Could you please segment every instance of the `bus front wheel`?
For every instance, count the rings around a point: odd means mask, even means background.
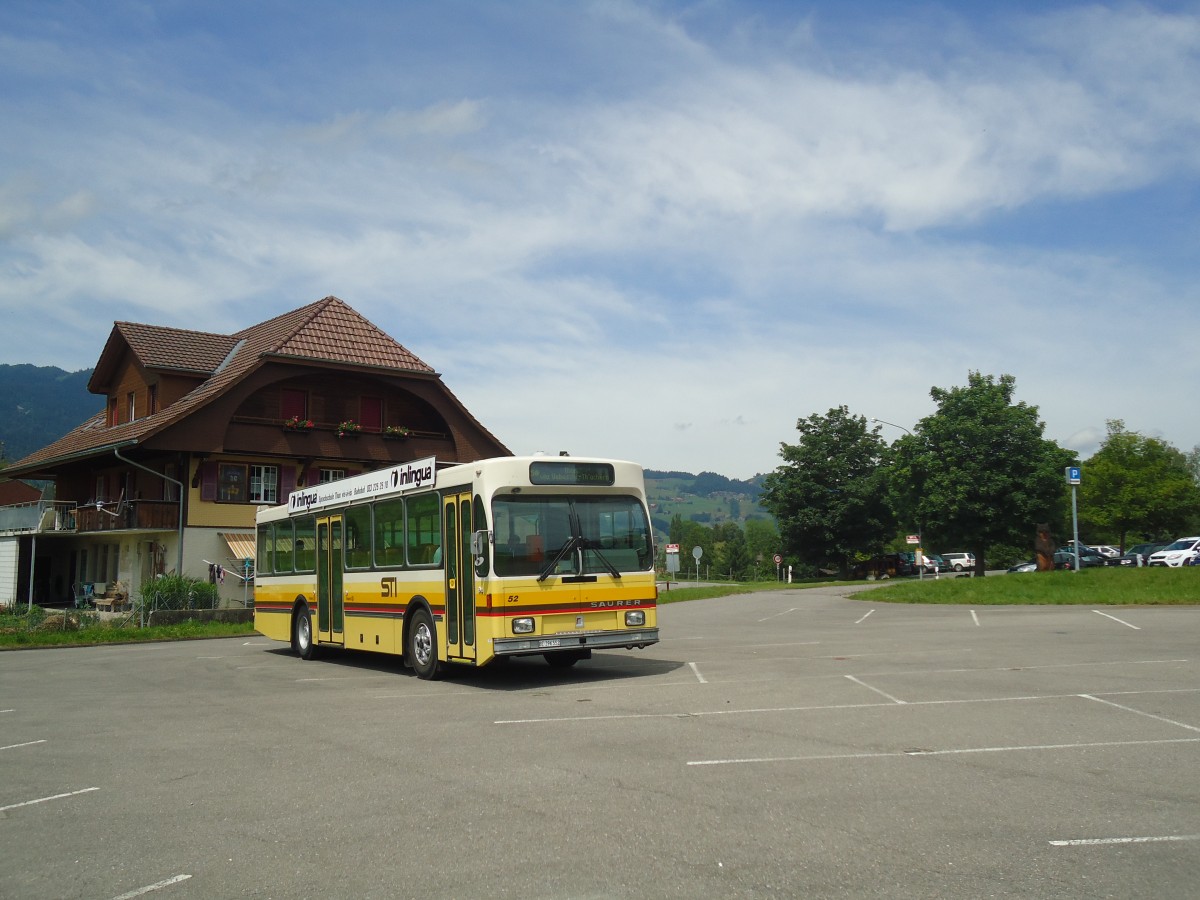
[[[311,615],[307,605],[303,605],[297,611],[293,618],[292,631],[292,649],[302,660],[311,660],[315,655],[315,646],[313,638]]]
[[[414,612],[408,634],[406,653],[410,664],[419,678],[427,680],[436,679],[438,672],[437,643],[435,627],[429,612],[423,608],[419,608]]]

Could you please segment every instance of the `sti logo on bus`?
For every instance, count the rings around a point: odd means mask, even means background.
[[[318,508],[368,499],[434,485],[436,475],[436,457],[428,457],[387,469],[363,474],[294,491],[289,496],[288,505],[290,513],[305,512]]]

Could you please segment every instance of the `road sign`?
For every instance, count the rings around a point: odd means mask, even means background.
[[[916,534],[909,534],[906,538],[906,543],[911,545],[915,545],[920,543],[920,536]]]
[[[1075,485],[1079,485],[1081,482],[1081,467],[1066,467],[1066,476],[1068,484]]]
[[[778,565],[782,563],[783,559],[781,555],[775,553],[774,558],[774,562]]]
[[[698,561],[703,555],[703,549],[699,546],[695,546],[692,551],[693,558]]]
[[[668,554],[678,554],[680,549],[679,544],[667,544],[665,547],[665,552]]]

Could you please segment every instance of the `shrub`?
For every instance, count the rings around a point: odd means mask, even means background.
[[[218,593],[217,586],[192,577],[173,575],[165,575],[142,584],[137,601],[137,611],[142,619],[155,609],[185,610],[190,609],[208,609],[217,607]]]

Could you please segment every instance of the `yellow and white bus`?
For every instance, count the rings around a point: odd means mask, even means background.
[[[541,654],[554,666],[570,666],[596,649],[643,648],[658,642],[653,534],[648,514],[642,469],[633,463],[607,459],[537,456],[496,458],[439,468],[433,457],[294,491],[285,505],[258,510],[255,628],[269,638],[290,642],[297,655],[310,660],[321,645],[401,655],[422,679],[436,678],[442,663],[482,666],[498,658]]]

